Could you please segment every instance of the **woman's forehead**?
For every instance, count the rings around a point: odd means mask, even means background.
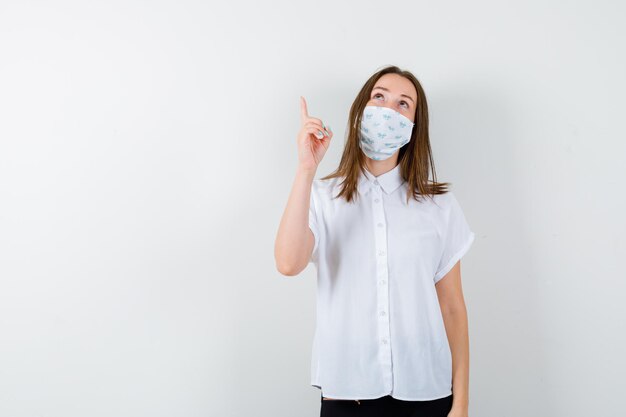
[[[404,77],[397,74],[386,74],[377,80],[373,89],[383,89],[381,90],[397,93],[401,95],[403,94],[415,99],[417,94],[415,87],[411,81]]]

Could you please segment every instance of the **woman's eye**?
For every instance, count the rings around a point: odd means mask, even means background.
[[[402,100],[401,105],[402,103],[406,105],[406,109],[407,108],[409,107],[407,102],[403,101]]]
[[[380,97],[378,96],[382,97],[382,95],[380,94],[376,94],[375,93],[374,98]]]

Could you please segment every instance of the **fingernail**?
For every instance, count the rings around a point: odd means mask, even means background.
[[[315,135],[320,139],[322,139],[324,137],[324,133],[323,132],[318,130],[318,133]]]

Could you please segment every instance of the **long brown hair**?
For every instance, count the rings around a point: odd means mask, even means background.
[[[378,79],[386,74],[397,74],[403,76],[413,83],[417,92],[416,110],[414,119],[415,123],[411,136],[410,141],[399,150],[398,161],[402,178],[407,182],[407,204],[411,195],[418,201],[421,196],[431,197],[436,194],[443,194],[448,192],[447,187],[451,184],[446,182],[440,184],[436,180],[436,175],[429,138],[428,113],[427,101],[423,88],[417,79],[410,71],[402,70],[396,66],[387,66],[372,75],[364,84],[350,108],[348,127],[343,153],[339,165],[335,171],[320,179],[324,180],[339,177],[344,177],[341,190],[336,197],[343,197],[350,203],[357,193],[357,185],[360,172],[364,173],[366,157],[359,145],[359,128],[363,112],[370,98],[371,92]],[[432,173],[432,182],[428,177]]]

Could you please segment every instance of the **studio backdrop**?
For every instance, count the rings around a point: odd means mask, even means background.
[[[300,95],[306,98],[310,115],[325,120],[334,130],[334,139],[315,176],[320,178],[337,168],[344,143],[350,105],[367,78],[386,64],[414,72],[424,87],[429,104],[430,136],[438,180],[449,182],[477,238],[462,263],[462,280],[469,321],[470,353],[469,416],[482,417],[618,415],[622,411],[626,342],[625,289],[626,223],[624,98],[626,94],[624,3],[616,1],[393,1],[231,1],[0,1],[0,417],[318,416],[320,391],[309,385],[311,349],[315,320],[315,265],[290,278],[277,272],[273,251],[277,229],[295,174]]]

